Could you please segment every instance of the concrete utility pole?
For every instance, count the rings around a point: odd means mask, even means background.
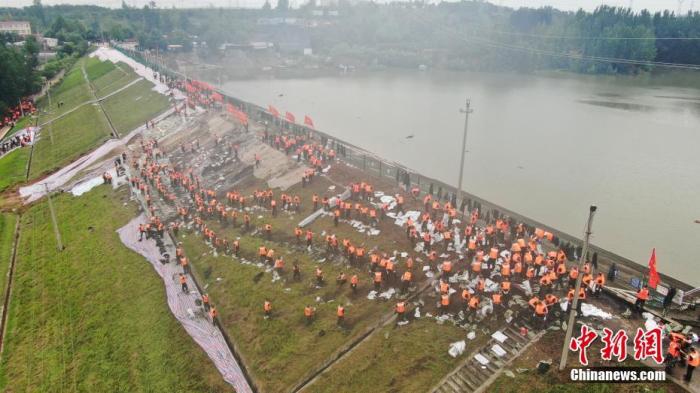
[[[563,345],[562,354],[559,369],[560,371],[565,368],[568,356],[569,346],[575,322],[576,312],[579,298],[578,293],[582,280],[583,274],[581,273],[588,250],[593,218],[597,208],[595,205],[591,205],[589,209],[589,215],[587,223],[582,253],[579,259],[578,266],[579,273],[577,278],[572,302],[568,305],[569,317],[566,334]]]
[[[465,119],[463,137],[461,155],[460,164],[460,168],[458,182],[458,203],[462,203],[461,202],[463,198],[463,193],[462,186],[463,180],[464,164],[466,152],[466,147],[468,124],[469,114],[474,111],[470,108],[470,99],[467,97],[465,109],[461,109],[460,111],[465,114]]]
[[[64,249],[58,227],[57,221],[52,203],[51,197],[51,193],[48,187],[48,183],[44,183],[47,195],[49,206],[51,216],[54,230],[57,242],[57,247],[60,252]]]

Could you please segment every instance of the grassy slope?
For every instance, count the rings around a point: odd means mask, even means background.
[[[321,255],[310,257],[306,252],[294,247],[293,227],[313,210],[310,202],[313,191],[323,195],[331,184],[321,177],[305,188],[298,185],[291,188],[287,193],[301,196],[303,211],[292,217],[283,212],[273,219],[268,210],[251,213],[252,226],[260,228],[267,222],[273,225],[273,242],[266,242],[285,257],[287,272],[282,281],[271,283],[271,274],[265,274],[256,284],[252,279],[262,270],[225,257],[213,257],[198,235],[188,234],[182,240],[201,283],[210,285],[209,291],[221,312],[223,325],[237,344],[246,363],[262,391],[271,392],[284,391],[299,381],[310,371],[319,366],[337,349],[351,340],[392,310],[395,301],[370,301],[366,299],[371,283],[366,269],[347,268],[339,262],[321,264],[327,283],[325,288],[318,290],[313,286],[313,272]],[[334,228],[331,220],[323,218],[310,225],[315,234],[315,246],[321,248],[323,230],[338,234],[339,239],[350,238],[357,244],[363,244],[369,248],[377,245],[381,251],[405,250],[410,249],[402,229],[389,220],[380,223],[381,236],[368,237],[359,233],[346,223]],[[342,269],[349,275],[358,272],[361,281],[358,296],[352,296],[348,287],[337,290],[334,279]],[[264,242],[261,237],[247,234],[240,239],[243,257],[257,261],[257,247]],[[353,326],[350,333],[339,331],[335,326],[335,311],[338,301],[353,303],[347,309],[348,322]],[[303,307],[308,303],[319,307],[317,321],[309,328],[303,324]],[[240,229],[220,228],[218,223],[210,221],[207,225],[230,240],[242,235]],[[262,319],[262,305],[267,295],[273,303],[275,316],[271,322]],[[265,183],[255,179],[237,187],[245,196],[257,188],[266,188]],[[294,259],[299,259],[303,279],[298,283],[291,281],[291,266]],[[318,295],[325,300],[335,299],[332,303],[316,304],[315,299]],[[446,353],[446,347],[440,345],[439,354]],[[422,383],[436,382],[424,379]]]
[[[262,270],[254,266],[241,264],[229,258],[204,255],[209,250],[199,237],[188,235],[182,239],[186,250],[193,261],[194,270],[201,284],[209,285],[208,290],[221,313],[222,322],[231,337],[238,345],[246,364],[256,380],[261,391],[274,392],[286,391],[314,368],[318,366],[342,345],[363,332],[382,315],[392,310],[389,303],[366,300],[368,277],[362,274],[361,291],[357,296],[353,296],[348,286],[339,289],[334,281],[341,267],[326,263],[322,264],[327,284],[321,289],[315,289],[313,273],[316,263],[303,253],[284,254],[288,267],[283,280],[273,283],[271,274],[264,274],[256,283],[255,278]],[[254,254],[262,240],[245,236],[242,240],[242,252],[245,256]],[[336,327],[336,308],[339,303],[346,305],[347,330]],[[305,325],[303,307],[308,304],[318,307],[316,321],[310,326]],[[291,266],[294,259],[298,259],[302,272],[302,280],[298,282],[291,281]],[[268,321],[263,318],[262,306],[266,297],[273,302],[273,318]],[[326,302],[318,304],[315,300],[318,295]],[[279,253],[283,251],[281,247],[275,246]]]
[[[66,250],[58,253],[46,202],[38,204],[28,210],[22,218],[22,229],[5,351],[0,369],[0,387],[7,391],[71,392],[75,391],[114,392],[118,391],[181,392],[230,391],[201,349],[190,339],[168,309],[161,280],[145,260],[122,245],[115,231],[135,214],[134,205],[124,206],[129,197],[123,190],[117,194],[103,186],[79,198],[64,194],[56,198],[54,202]]]
[[[30,178],[33,179],[64,166],[78,157],[100,145],[110,137],[108,122],[97,105],[85,105],[69,115],[55,121],[52,126],[53,140],[52,144],[47,125],[42,131],[40,140],[35,144],[30,171]]]
[[[24,181],[26,173],[26,166],[30,153],[30,148],[21,148],[23,149],[18,149],[8,154],[0,159],[0,192],[20,182]]]
[[[169,105],[169,101],[167,97],[152,90],[153,83],[143,80],[106,99],[103,103],[103,107],[109,114],[115,127],[119,133],[123,135],[142,125],[148,120],[163,112]]]
[[[85,65],[86,71],[88,78],[91,82],[107,74],[116,69],[113,63],[109,61],[101,61],[96,57],[88,57],[85,61]]]
[[[29,177],[33,180],[64,166],[100,145],[110,137],[110,128],[104,115],[97,105],[86,105],[52,123],[53,144],[49,135],[48,126],[44,126],[41,136],[34,149]],[[83,58],[68,72],[59,85],[52,90],[52,104],[51,113],[40,114],[39,124],[52,119],[93,98],[86,83],[81,70],[81,63],[85,63],[88,77],[96,88],[98,97],[106,95],[126,85],[138,77],[126,64],[115,65],[109,61],[101,62],[96,58]],[[153,85],[146,81],[141,81],[104,101],[104,108],[110,115],[119,133],[126,133],[166,110],[169,104],[168,98],[151,90]],[[23,149],[0,159],[0,192],[24,180],[26,165],[29,155],[29,149]],[[41,98],[38,103],[41,112],[48,110],[48,98]],[[61,109],[57,108],[58,101],[65,103]]]
[[[97,97],[104,97],[128,84],[139,77],[126,63],[119,63],[115,68],[108,73],[102,76],[93,82],[93,85],[96,90]]]
[[[4,213],[0,213],[0,293],[4,296],[6,284],[6,277],[9,268],[11,256],[17,216],[13,214]]]
[[[450,324],[437,325],[433,319],[418,319],[405,326],[397,327],[393,324],[385,327],[365,342],[306,389],[310,392],[425,392],[455,367],[464,357],[453,359],[447,352],[450,343],[464,339],[465,331]],[[480,340],[468,341],[467,354],[485,341],[485,336]]]
[[[51,90],[51,107],[49,108],[47,95],[37,101],[37,105],[41,113],[39,120],[40,124],[55,118],[71,110],[77,106],[85,102],[93,99],[89,89],[85,81],[81,69],[81,65],[84,59],[77,62],[66,74],[59,85]],[[59,109],[58,104],[63,101],[63,104]]]
[[[80,156],[100,145],[110,137],[110,130],[106,118],[97,105],[86,105],[56,121],[52,124],[53,144],[46,125],[35,148],[30,171],[30,179],[35,179],[66,165]],[[104,101],[104,105],[119,132],[126,133],[165,110],[168,106],[168,98],[151,90],[152,84],[146,81],[142,81]],[[124,75],[122,71],[110,62],[101,62],[94,57],[81,60],[86,62],[86,70],[89,78],[95,78],[94,84],[116,89],[129,83],[129,77],[111,84],[101,82],[104,77],[113,82],[113,74]],[[76,90],[88,89],[80,69],[72,70],[57,89],[55,100],[60,100],[65,96],[73,96]],[[74,78],[81,77],[82,85]]]

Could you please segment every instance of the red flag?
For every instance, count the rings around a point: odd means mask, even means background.
[[[652,251],[652,254],[648,264],[649,268],[649,277],[648,284],[652,289],[656,289],[657,285],[660,280],[656,267],[656,262],[655,247]]]
[[[295,123],[295,118],[293,114],[289,112],[286,112],[285,116],[286,120],[292,123]]]
[[[279,111],[273,106],[271,105],[270,104],[268,109],[270,113],[271,114],[275,117],[279,117],[280,115]]]
[[[304,124],[312,128],[314,128],[314,124],[311,118],[307,115],[305,115],[304,122]]]

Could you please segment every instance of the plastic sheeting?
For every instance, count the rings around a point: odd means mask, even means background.
[[[146,217],[142,214],[117,231],[122,242],[129,248],[145,257],[164,281],[168,306],[173,314],[183,326],[187,332],[207,354],[222,375],[225,381],[233,386],[236,392],[243,393],[252,393],[252,390],[245,377],[242,370],[225,341],[221,331],[212,324],[208,317],[190,317],[195,313],[191,310],[198,310],[202,308],[196,305],[195,300],[201,299],[201,295],[191,279],[188,279],[190,292],[186,293],[182,292],[178,277],[182,271],[181,267],[173,262],[169,263],[160,263],[161,255],[157,246],[153,240],[138,241],[138,224],[147,222]],[[171,255],[175,255],[175,247],[167,236],[164,242],[167,252]]]
[[[592,317],[590,316],[597,317],[603,319],[612,319],[612,315],[593,305],[589,303],[582,303],[581,307],[581,311],[584,317]]]
[[[448,351],[449,355],[455,358],[459,356],[465,351],[466,347],[466,342],[463,340],[457,342],[451,343]]]

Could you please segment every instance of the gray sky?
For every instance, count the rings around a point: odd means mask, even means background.
[[[548,5],[564,10],[576,10],[580,8],[591,10],[602,4],[627,7],[632,6],[635,10],[648,9],[652,11],[667,9],[678,10],[678,0],[489,0],[493,3],[517,8],[523,6],[536,7]],[[201,7],[211,6],[250,7],[261,7],[265,0],[156,0],[157,6],[168,7],[174,6],[179,8],[196,6]],[[60,4],[95,4],[110,7],[121,7],[121,0],[42,0],[43,4],[49,5]],[[17,7],[31,5],[32,0],[0,0],[0,5],[4,6]],[[691,9],[700,10],[700,0],[682,0],[681,10],[684,13]],[[141,7],[146,4],[149,0],[126,0],[129,5]],[[305,0],[291,0],[290,3],[294,5],[302,4]],[[271,0],[272,5],[277,1]],[[382,2],[387,0],[378,0]]]

